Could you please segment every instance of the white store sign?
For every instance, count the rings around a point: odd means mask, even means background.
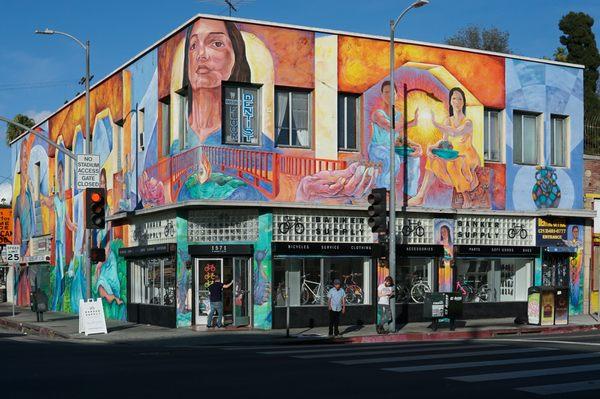
[[[368,224],[366,216],[360,216],[347,213],[307,211],[306,212],[275,212],[273,215],[273,241],[278,242],[321,242],[325,243],[329,242],[342,243],[373,243],[373,234]]]
[[[176,218],[174,213],[168,213],[170,214],[156,216],[152,215],[144,216],[134,222],[129,230],[130,234],[130,246],[138,246],[159,244],[172,243],[176,241]]]
[[[100,159],[99,155],[77,154],[76,167],[76,185],[77,189],[82,190],[89,188],[96,188],[100,187]]]
[[[535,246],[535,219],[530,217],[510,217],[488,216],[457,216],[455,224],[455,244],[460,245],[482,245],[505,246]]]
[[[98,298],[99,299],[90,299],[86,300],[80,299],[79,304],[79,333],[85,333],[86,336],[90,334],[101,334],[99,333],[107,334],[107,329],[105,317],[102,303],[102,299]]]

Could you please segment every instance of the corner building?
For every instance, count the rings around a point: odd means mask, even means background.
[[[18,304],[26,305],[34,285],[48,293],[51,309],[76,312],[89,287],[92,296],[102,298],[107,317],[174,327],[207,324],[208,286],[217,275],[234,285],[224,295],[226,322],[258,329],[283,328],[289,299],[292,326],[325,325],[327,314],[325,293],[334,278],[343,280],[349,305],[344,322],[375,322],[376,287],[388,273],[387,263],[373,254],[375,239],[366,222],[366,196],[373,187],[389,187],[389,173],[397,173],[398,211],[405,191],[409,202],[406,214],[398,213],[398,318],[402,322],[422,319],[417,288],[463,291],[466,318],[526,315],[527,287],[542,284],[568,288],[571,315],[588,311],[589,255],[584,233],[590,231],[592,212],[583,209],[583,67],[574,65],[417,42],[396,42],[396,120],[400,137],[406,121],[409,138],[406,163],[399,149],[394,172],[389,169],[389,43],[386,38],[200,14],[96,84],[91,90],[91,125],[93,152],[101,157],[101,185],[108,189],[108,229],[93,233],[93,243],[105,249],[107,261],[83,267],[83,193],[75,188],[74,162],[27,133],[13,143],[15,243],[20,244],[24,260],[14,277]],[[84,148],[84,95],[63,106],[37,127],[45,136],[79,154]]]

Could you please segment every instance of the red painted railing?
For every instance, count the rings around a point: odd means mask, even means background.
[[[176,200],[182,187],[190,176],[198,172],[203,158],[210,164],[213,171],[235,176],[256,188],[268,198],[273,199],[279,194],[279,179],[280,173],[295,177],[303,177],[323,171],[332,171],[346,168],[346,161],[331,160],[283,155],[273,152],[252,149],[202,145],[164,159],[145,170],[149,177],[153,177],[171,186],[171,199]]]

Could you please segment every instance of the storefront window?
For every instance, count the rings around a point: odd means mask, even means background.
[[[563,287],[569,287],[569,262],[570,254],[544,254],[542,265],[542,286]]]
[[[175,306],[175,297],[176,273],[175,262],[170,258],[153,258],[137,260],[131,263],[131,303],[151,304],[167,306]]]
[[[464,259],[457,261],[456,277],[454,291],[461,293],[465,302],[494,302],[527,301],[527,288],[532,284],[533,259]]]
[[[402,303],[422,303],[426,292],[431,292],[432,282],[432,272],[433,259],[429,258],[408,258],[400,261],[397,267],[396,288],[397,286],[397,302]]]
[[[274,281],[275,293],[274,298],[275,306],[286,306],[286,295],[289,295],[289,306],[327,305],[327,292],[333,285],[334,279],[340,279],[342,286],[346,293],[347,305],[368,303],[368,289],[370,262],[367,258],[327,258],[323,259],[311,258],[283,258],[275,260],[274,273]],[[286,291],[286,285],[290,287]]]

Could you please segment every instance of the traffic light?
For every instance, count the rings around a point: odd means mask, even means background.
[[[387,190],[384,188],[376,188],[371,191],[367,198],[370,205],[367,211],[369,218],[368,223],[372,230],[372,232],[387,232]]]
[[[85,229],[105,229],[106,196],[106,190],[103,188],[87,188],[85,192]]]

